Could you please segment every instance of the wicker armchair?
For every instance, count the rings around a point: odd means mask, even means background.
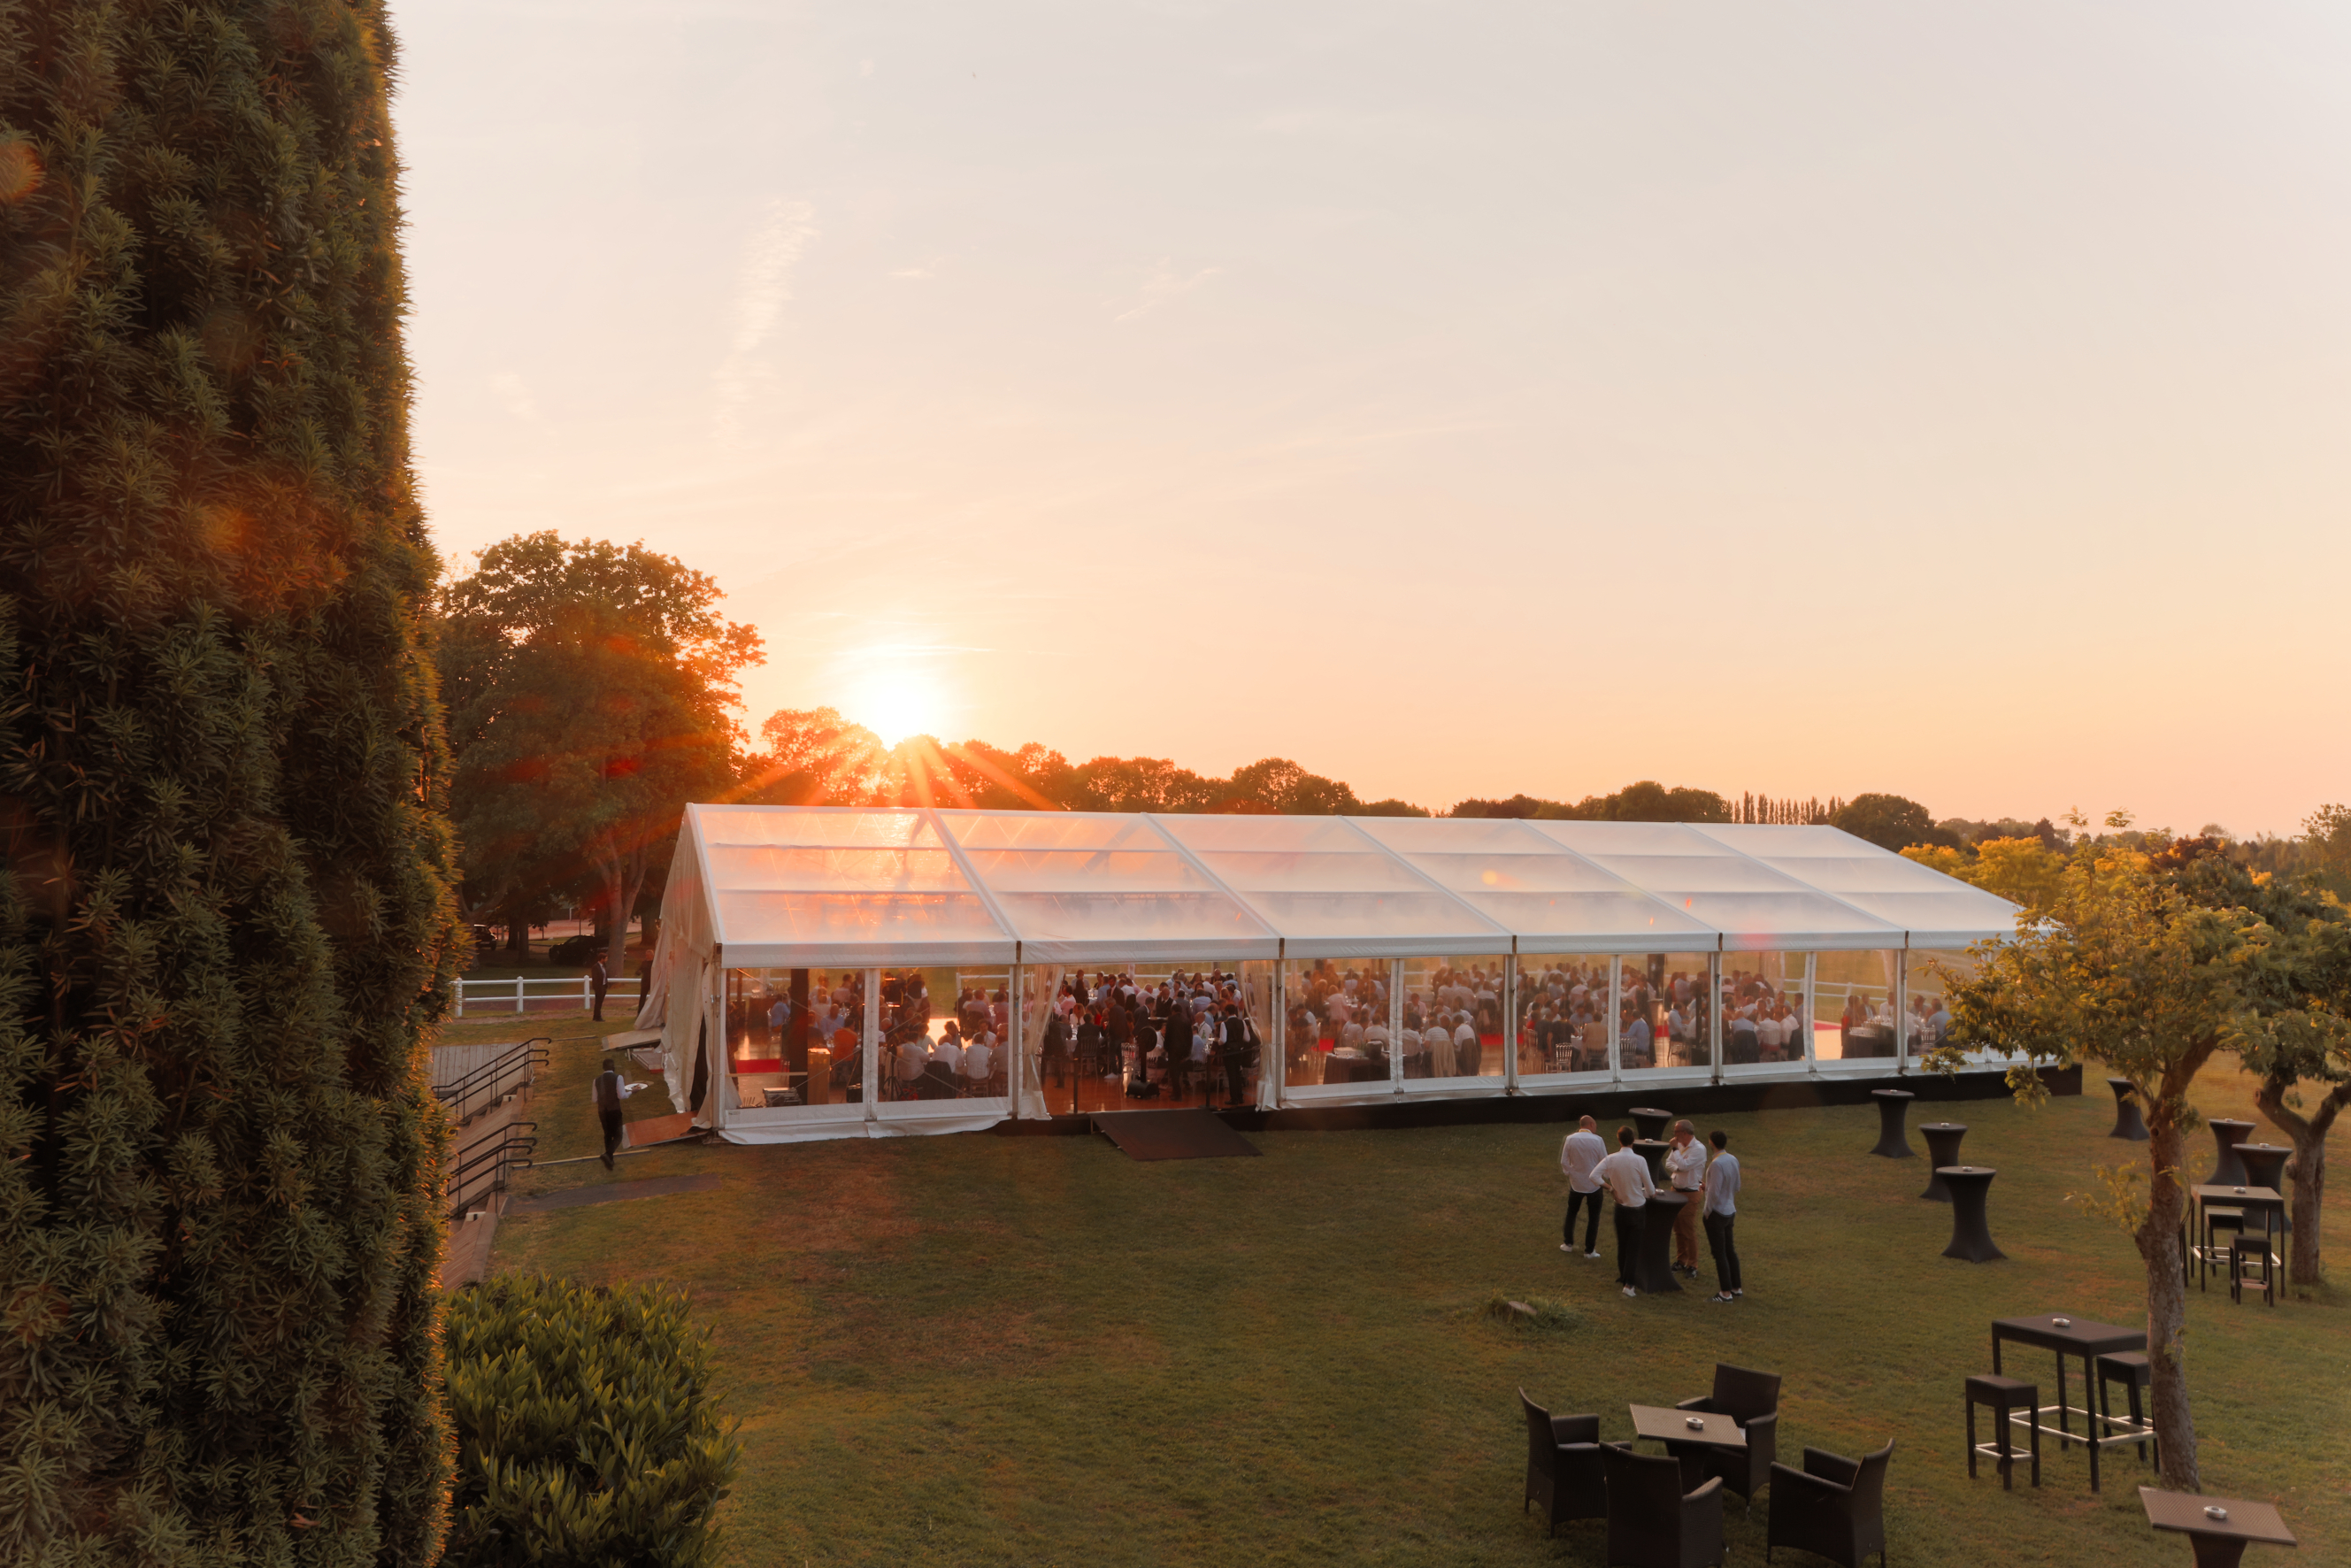
[[[1810,1551],[1852,1568],[1874,1552],[1884,1568],[1886,1553],[1883,1498],[1885,1476],[1895,1445],[1891,1439],[1884,1448],[1856,1460],[1810,1448],[1803,1449],[1803,1469],[1774,1464],[1767,1544],[1767,1563],[1774,1548],[1784,1544]]]
[[[1682,1462],[1670,1455],[1655,1457],[1635,1453],[1623,1445],[1603,1445],[1600,1452],[1607,1486],[1608,1522],[1605,1563],[1614,1568],[1705,1568],[1724,1562],[1720,1479],[1712,1478],[1685,1494]]]
[[[1744,1451],[1691,1445],[1704,1474],[1717,1477],[1750,1505],[1756,1490],[1769,1483],[1776,1455],[1777,1402],[1782,1381],[1781,1375],[1718,1363],[1711,1395],[1679,1402],[1677,1409],[1729,1415],[1748,1438]]]
[[[1607,1497],[1600,1459],[1597,1415],[1581,1415],[1554,1417],[1519,1390],[1528,1430],[1528,1462],[1522,1514],[1527,1505],[1539,1504],[1546,1509],[1547,1535],[1552,1534],[1559,1522],[1606,1517]]]

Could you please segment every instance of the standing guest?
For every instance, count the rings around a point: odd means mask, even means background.
[[[1586,1210],[1583,1257],[1597,1260],[1596,1238],[1602,1206],[1602,1185],[1593,1176],[1593,1169],[1607,1154],[1605,1143],[1597,1133],[1593,1116],[1581,1116],[1578,1129],[1567,1136],[1561,1154],[1561,1168],[1570,1181],[1571,1199],[1563,1223],[1562,1250],[1574,1254],[1574,1228],[1579,1209]]]
[[[1635,1134],[1630,1126],[1623,1126],[1617,1132],[1618,1150],[1597,1162],[1591,1174],[1608,1188],[1614,1200],[1614,1221],[1617,1251],[1618,1282],[1626,1297],[1638,1295],[1636,1259],[1645,1216],[1640,1212],[1656,1190],[1646,1158],[1632,1147]]]
[[[604,956],[600,952],[593,957],[589,972],[589,977],[593,1004],[593,1021],[602,1021],[602,1009],[610,983],[610,977]]]
[[[614,1152],[622,1140],[625,1090],[616,1066],[608,1059],[607,1065],[591,1084],[591,1098],[598,1110],[603,1135],[601,1162],[609,1170],[614,1166]]]
[[[1684,1198],[1674,1223],[1675,1269],[1693,1279],[1698,1275],[1698,1238],[1706,1155],[1704,1147],[1697,1139],[1691,1124],[1686,1119],[1674,1123],[1668,1150],[1662,1161],[1671,1190]]]
[[[1709,1135],[1716,1153],[1706,1172],[1704,1181],[1704,1223],[1718,1275],[1719,1292],[1710,1300],[1728,1302],[1743,1295],[1742,1277],[1734,1238],[1737,1197],[1740,1184],[1740,1162],[1727,1152],[1727,1134],[1719,1130]]]
[[[1243,1106],[1246,1098],[1245,1076],[1249,1065],[1251,1026],[1236,1000],[1225,1004],[1222,1030],[1223,1067],[1227,1083],[1228,1103],[1235,1110]]]

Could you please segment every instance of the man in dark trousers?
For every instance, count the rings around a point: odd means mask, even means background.
[[[614,1167],[614,1154],[623,1136],[623,1086],[618,1068],[608,1059],[604,1070],[592,1081],[591,1096],[598,1112],[603,1134],[602,1163],[609,1170]]]
[[[1620,1127],[1617,1134],[1618,1149],[1599,1161],[1591,1172],[1610,1192],[1615,1203],[1613,1212],[1617,1249],[1618,1282],[1626,1298],[1638,1295],[1636,1262],[1647,1199],[1657,1191],[1645,1157],[1632,1146],[1635,1137],[1632,1127]]]
[[[602,1009],[610,981],[605,957],[600,950],[593,957],[589,973],[589,977],[593,1003],[593,1020],[602,1022]]]

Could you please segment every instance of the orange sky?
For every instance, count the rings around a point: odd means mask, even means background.
[[[2351,13],[2329,6],[1716,5],[576,5],[399,3],[420,465],[436,531],[452,558],[516,530],[643,539],[718,576],[771,647],[749,710],[831,703],[872,722],[1091,754],[1149,752],[1218,773],[1267,754],[1435,808],[1476,793],[1580,796],[1639,778],[1798,796],[1891,789],[1969,817],[2131,805],[2147,823],[2289,831],[2320,801],[2349,798],[2338,609],[2351,495]]]

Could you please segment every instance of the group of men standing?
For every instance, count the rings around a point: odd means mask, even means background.
[[[1619,1284],[1627,1298],[1638,1295],[1636,1260],[1646,1205],[1660,1190],[1630,1126],[1617,1129],[1617,1150],[1610,1152],[1588,1114],[1562,1146],[1561,1166],[1570,1182],[1570,1203],[1563,1224],[1562,1251],[1577,1253],[1575,1227],[1579,1213],[1586,1211],[1582,1257],[1598,1259],[1597,1232],[1603,1191],[1613,1198]],[[1697,1233],[1702,1222],[1719,1279],[1715,1301],[1729,1302],[1743,1296],[1743,1284],[1735,1241],[1736,1202],[1740,1182],[1739,1161],[1728,1152],[1728,1134],[1719,1130],[1709,1135],[1714,1153],[1710,1160],[1687,1119],[1673,1124],[1669,1148],[1661,1162],[1672,1190],[1683,1198],[1675,1221],[1675,1270],[1694,1278],[1698,1274]]]

